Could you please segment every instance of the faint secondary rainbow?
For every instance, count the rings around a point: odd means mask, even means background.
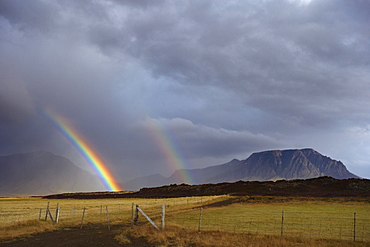
[[[153,120],[150,124],[150,131],[154,138],[157,144],[161,149],[167,160],[167,161],[172,168],[179,171],[182,182],[189,184],[194,184],[192,178],[190,174],[186,169],[185,163],[183,158],[181,157],[180,152],[176,149],[174,141],[172,141],[169,134],[165,130],[158,120]]]
[[[107,167],[101,159],[92,148],[72,127],[67,121],[60,116],[49,110],[44,111],[48,117],[52,120],[61,131],[68,139],[79,151],[93,168],[100,178],[106,189],[110,191],[121,191],[122,189],[116,180]]]

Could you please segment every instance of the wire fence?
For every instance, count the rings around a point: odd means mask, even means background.
[[[104,204],[79,204],[73,205],[73,202],[64,204],[42,202],[43,207],[35,208],[16,208],[5,210],[0,207],[0,228],[15,224],[29,220],[51,221],[55,222],[58,214],[58,224],[71,224],[78,225],[82,228],[88,224],[105,224],[109,229],[113,225],[122,225],[147,224],[148,220],[139,213],[136,219],[136,204],[158,226],[175,226],[185,229],[204,231],[212,230],[245,233],[287,236],[296,236],[313,239],[331,239],[370,242],[370,213],[365,210],[358,212],[344,212],[306,211],[278,210],[265,210],[256,205],[254,211],[241,205],[229,207],[211,207],[202,205],[221,199],[215,197],[210,199],[200,198],[187,198],[179,200],[152,200],[135,202],[121,201],[115,201]]]
[[[52,200],[48,201],[36,199],[32,200],[12,199],[0,201],[0,228],[14,225],[31,220],[50,220],[50,216],[47,212],[48,209],[52,218],[55,221],[57,208],[59,208],[59,223],[67,223],[73,221],[78,221],[82,216],[84,210],[85,212],[84,223],[93,223],[102,222],[106,220],[107,211],[113,222],[123,222],[127,223],[132,221],[132,215],[133,205],[139,204],[142,207],[148,210],[158,208],[163,204],[168,208],[179,208],[203,205],[205,203],[221,198],[221,196],[214,196],[212,197],[188,197],[172,199],[139,199],[131,201],[127,199],[79,200]]]
[[[262,234],[269,235],[292,236],[314,239],[325,239],[348,240],[370,242],[370,212],[367,214],[349,213],[311,212],[277,211],[262,212],[260,211],[248,211],[230,210],[226,207],[214,209],[205,207],[199,207],[181,211],[171,210],[166,209],[165,219],[166,225],[174,225],[186,229],[201,231],[213,230],[220,231],[228,231],[242,233]],[[159,206],[155,209],[144,209],[147,215],[160,226],[161,215]],[[140,219],[144,223],[145,219]]]

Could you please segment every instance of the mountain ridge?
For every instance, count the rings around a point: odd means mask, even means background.
[[[303,149],[271,150],[258,152],[251,154],[247,159],[243,160],[234,159],[224,164],[197,169],[185,169],[175,171],[170,177],[162,178],[160,185],[157,179],[156,183],[150,184],[150,177],[145,177],[146,186],[150,187],[184,182],[179,179],[182,172],[186,172],[192,177],[196,184],[216,183],[241,181],[274,181],[283,179],[287,180],[298,179],[306,179],[324,176],[328,176],[339,179],[354,178],[359,178],[358,176],[349,172],[342,162],[323,155],[311,148],[305,148]],[[131,185],[138,179],[134,179],[124,183],[125,188],[136,190],[140,188]]]
[[[0,196],[6,196],[45,195],[45,194],[75,191],[88,191],[105,190],[99,178],[80,168],[75,165],[68,159],[62,156],[45,151],[34,151],[36,152],[14,154],[4,156],[0,156]]]

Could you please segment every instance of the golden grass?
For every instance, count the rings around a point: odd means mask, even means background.
[[[155,199],[90,199],[86,200],[74,199],[48,200],[37,198],[0,198],[0,239],[19,236],[33,233],[54,230],[64,227],[77,226],[81,224],[82,212],[86,207],[84,224],[107,224],[106,207],[109,211],[109,219],[111,224],[130,225],[132,217],[132,204],[138,204],[159,227],[161,223],[161,210],[162,204],[166,205],[166,230],[158,232],[151,226],[147,229],[143,226],[128,229],[117,237],[122,242],[128,243],[133,240],[142,238],[146,241],[152,241],[164,246],[171,246],[165,241],[176,242],[177,246],[250,246],[266,246],[252,241],[272,241],[275,245],[268,246],[293,246],[294,240],[298,247],[304,242],[308,246],[367,246],[365,245],[353,245],[353,213],[356,212],[357,221],[356,240],[370,244],[370,204],[368,198],[303,198],[281,197],[249,197],[212,196],[208,197],[199,197]],[[57,224],[45,220],[45,209],[48,202],[51,212],[54,218],[57,202],[61,208],[59,223]],[[198,233],[200,207],[203,207],[201,227],[201,233]],[[284,234],[281,238],[282,209],[284,212]],[[141,214],[138,221],[139,225],[148,223]],[[249,245],[238,245],[237,241],[243,241]],[[38,220],[40,209],[42,209],[41,220]],[[217,244],[225,239],[226,243],[222,245]],[[221,202],[213,206],[207,206],[216,202]],[[223,203],[223,201],[233,202],[232,204]],[[326,241],[321,239],[331,239]]]
[[[283,229],[283,235],[302,237],[316,239],[328,239],[353,240],[354,224],[354,212],[356,212],[356,240],[370,242],[370,204],[366,201],[349,201],[341,199],[330,201],[309,198],[305,200],[301,199],[283,198],[276,198],[276,200],[271,200],[267,203],[246,203],[242,202],[236,203],[222,207],[204,207],[202,213],[201,230],[217,230],[237,232],[244,232],[260,234],[281,235]],[[186,229],[197,230],[199,226],[200,209],[196,208],[172,213],[169,209],[165,220]],[[282,221],[282,212],[284,209],[284,225]]]
[[[39,198],[29,197],[31,198],[0,198],[0,227],[8,224],[11,225],[17,222],[38,219],[40,210],[42,210],[41,218],[45,218],[45,210],[48,203],[49,203],[50,211],[54,213],[58,203],[61,210],[61,220],[68,218],[77,217],[81,216],[84,207],[89,215],[102,213],[105,214],[106,210],[106,206],[108,206],[109,212],[114,213],[125,211],[131,211],[132,203],[140,205],[143,208],[150,208],[164,204],[169,207],[183,207],[187,205],[200,205],[201,202],[206,202],[219,197],[198,197],[180,198],[158,199],[90,199],[86,200],[72,199],[57,199],[47,200]]]
[[[339,240],[318,240],[296,237],[284,237],[267,235],[240,233],[234,233],[219,231],[204,231],[200,232],[193,230],[187,230],[173,226],[168,227],[164,230],[157,230],[151,226],[147,225],[143,225],[123,230],[116,238],[121,244],[138,244],[154,246],[161,246],[165,247],[170,246],[221,246],[244,246],[263,247],[268,246],[272,247],[295,246],[325,247],[330,246],[344,247],[361,246],[368,246],[368,243]]]
[[[50,222],[41,221],[37,220],[30,220],[23,222],[19,222],[10,226],[7,226],[0,229],[0,239],[8,239],[17,237],[22,236],[27,236],[36,233],[55,230],[57,229],[57,225],[54,224]]]
[[[80,225],[82,217],[83,209],[86,208],[84,220],[84,224],[93,223],[107,223],[106,210],[108,206],[109,218],[111,224],[124,223],[126,224],[131,222],[132,214],[132,204],[137,204],[148,212],[152,212],[151,216],[160,214],[161,205],[165,204],[167,208],[177,209],[187,207],[192,207],[202,205],[201,203],[205,203],[220,198],[218,195],[211,197],[199,197],[156,199],[141,199],[137,198],[131,199],[89,199],[85,200],[75,199],[56,199],[46,200],[38,197],[16,198],[0,198],[0,239],[19,236],[56,229],[63,227]],[[52,223],[49,218],[45,222],[46,208],[48,204],[51,214],[55,219],[56,206],[59,205],[60,209],[60,216],[58,224]]]

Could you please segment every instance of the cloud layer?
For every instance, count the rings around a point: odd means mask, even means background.
[[[153,124],[161,126],[172,139],[176,147],[184,156],[189,167],[203,167],[229,161],[233,158],[246,158],[251,152],[274,149],[311,147],[324,154],[343,161],[351,171],[360,176],[370,177],[370,138],[369,134],[370,112],[370,39],[368,10],[370,5],[367,1],[230,1],[87,1],[30,1],[6,0],[0,2],[0,134],[0,154],[45,149],[65,155],[82,167],[89,169],[77,152],[43,114],[44,109],[51,108],[69,120],[93,146],[112,169],[124,180],[153,173],[170,174],[173,170],[150,133]]]

